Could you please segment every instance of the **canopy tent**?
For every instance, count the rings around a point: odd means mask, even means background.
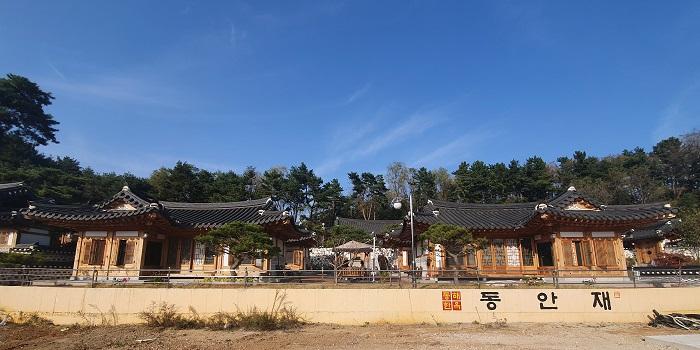
[[[337,252],[342,252],[359,253],[361,252],[368,253],[373,251],[373,247],[370,245],[352,240],[332,249]]]

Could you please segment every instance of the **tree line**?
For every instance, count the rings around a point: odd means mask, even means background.
[[[50,198],[61,204],[92,204],[104,201],[127,184],[136,193],[147,198],[170,201],[199,202],[238,201],[271,196],[299,222],[310,228],[322,225],[331,226],[336,216],[366,219],[396,219],[404,217],[408,204],[401,211],[393,208],[390,202],[396,198],[405,202],[411,193],[417,206],[425,205],[430,198],[463,202],[496,203],[538,201],[550,198],[573,186],[606,204],[629,204],[668,201],[688,210],[700,208],[700,131],[661,140],[649,151],[639,148],[604,157],[593,157],[582,151],[548,162],[536,155],[521,162],[513,160],[508,163],[462,162],[454,169],[411,168],[399,162],[389,164],[385,173],[348,172],[349,188],[343,188],[339,179],[324,180],[305,163],[286,167],[282,166],[261,170],[251,166],[242,171],[209,171],[184,161],[155,170],[146,178],[127,173],[99,173],[70,157],[50,157],[38,152],[37,146],[60,142],[55,138],[59,122],[43,109],[52,103],[53,96],[25,77],[10,74],[0,80],[0,182],[23,181],[33,188],[40,197]]]

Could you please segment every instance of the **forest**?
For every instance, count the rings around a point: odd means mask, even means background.
[[[234,201],[273,196],[281,206],[289,210],[300,224],[310,227],[321,224],[332,225],[336,216],[370,219],[396,219],[405,216],[406,204],[401,212],[392,208],[391,201],[398,198],[404,202],[411,193],[417,206],[423,205],[431,198],[464,202],[489,203],[540,201],[557,195],[572,186],[606,204],[628,204],[667,201],[684,210],[695,211],[700,207],[700,132],[690,129],[687,134],[661,140],[648,151],[640,147],[601,157],[591,156],[583,150],[554,159],[546,160],[536,155],[524,160],[512,160],[507,163],[488,163],[481,161],[461,162],[456,169],[411,168],[400,162],[389,163],[384,174],[356,171],[348,172],[349,188],[342,188],[340,179],[322,179],[305,163],[262,170],[249,165],[244,172],[206,170],[186,161],[179,161],[171,167],[156,169],[146,178],[127,173],[99,173],[70,156],[48,157],[37,150],[39,146],[57,142],[59,120],[44,110],[53,102],[53,96],[25,77],[9,74],[0,80],[0,182],[22,181],[32,187],[38,196],[51,199],[60,204],[94,204],[108,199],[126,184],[139,195],[160,200],[194,202]]]

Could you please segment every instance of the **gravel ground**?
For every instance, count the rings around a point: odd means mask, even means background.
[[[406,325],[371,324],[363,326],[308,325],[294,330],[263,332],[238,330],[227,331],[156,329],[138,325],[103,327],[77,327],[9,325],[0,328],[0,349],[208,349],[217,348],[244,349],[353,349],[362,347],[368,349],[601,349],[669,349],[644,342],[646,335],[681,334],[678,330],[654,328],[641,324],[600,324],[592,325],[514,324]]]

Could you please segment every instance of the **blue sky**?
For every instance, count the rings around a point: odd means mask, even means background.
[[[60,122],[59,144],[43,148],[47,154],[72,156],[99,171],[130,172],[147,177],[153,169],[183,160],[209,170],[241,170],[251,164],[259,169],[305,162],[327,180],[353,170],[383,173],[391,161],[402,161],[411,166],[446,167],[452,171],[460,161],[506,161],[539,155],[549,162],[580,149],[599,157],[637,146],[649,149],[656,141],[700,126],[700,1],[346,1],[252,1],[248,2],[142,1],[18,1],[0,0],[0,73],[24,74],[57,97],[50,110]]]

